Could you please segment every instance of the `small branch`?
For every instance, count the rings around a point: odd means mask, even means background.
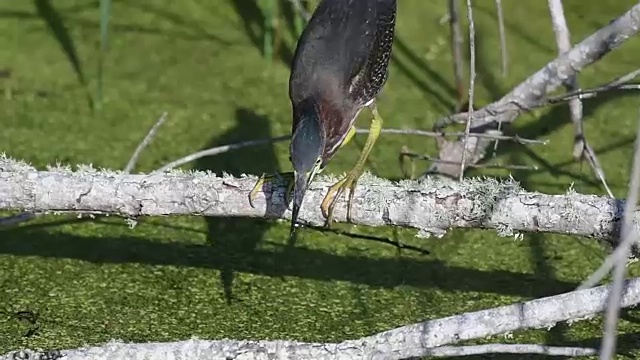
[[[512,122],[519,114],[521,110],[529,108],[531,104],[538,102],[544,95],[553,91],[567,79],[588,66],[594,63],[619,46],[634,35],[640,30],[640,4],[636,4],[628,11],[591,35],[575,46],[569,51],[557,57],[517,86],[500,100],[474,112],[472,116],[472,125],[477,128],[490,123],[505,122]],[[438,130],[452,123],[466,123],[467,113],[459,113],[439,119],[434,127]]]
[[[604,186],[610,197],[614,197],[606,181],[605,175],[594,151],[586,139],[583,121],[583,106],[580,98],[574,98],[569,101],[570,114],[574,127],[574,144],[573,157],[577,160],[585,158],[596,175]],[[570,32],[567,25],[561,0],[548,0],[548,5],[550,12],[559,55],[561,55],[571,50]],[[576,75],[568,77],[564,84],[568,92],[577,91],[579,87]]]
[[[551,17],[559,55],[561,55],[571,50],[570,34],[563,10],[562,0],[548,0],[548,5]],[[573,157],[577,159],[581,158],[584,151],[585,144],[583,124],[583,118],[582,103],[578,97],[569,101],[571,119],[574,124],[575,140]],[[579,86],[575,74],[566,79],[564,83],[565,87],[569,92],[578,90]]]
[[[124,173],[130,173],[134,169],[137,162],[142,152],[151,142],[156,135],[160,127],[166,121],[167,117],[167,113],[165,111],[156,122],[150,129],[142,141],[138,146],[131,157],[124,169]]]
[[[575,46],[569,51],[562,54],[517,86],[500,100],[489,105],[471,114],[471,124],[474,129],[489,127],[501,122],[513,122],[523,110],[538,102],[547,94],[553,91],[570,77],[574,76],[583,69],[599,60],[638,32],[640,28],[640,4],[636,4],[625,13],[591,35]],[[460,161],[464,149],[469,148],[460,141],[447,145],[446,151],[440,148],[440,158],[444,160]],[[466,123],[469,116],[466,112],[438,119],[433,129],[437,131],[452,123]],[[477,162],[484,156],[484,152],[489,143],[485,142],[476,142],[474,148],[475,154],[471,158],[470,162]],[[452,177],[459,177],[459,169],[454,169],[448,165],[437,165],[433,172],[446,174]]]
[[[640,90],[640,84],[626,84],[640,75],[640,69],[636,69],[636,70],[617,78],[608,83],[598,87],[589,89],[581,90],[580,89],[556,96],[547,98],[541,101],[536,103],[531,107],[525,110],[529,110],[535,107],[540,107],[567,101],[575,98],[586,99],[593,98],[602,93],[613,91],[636,91]]]
[[[274,138],[253,140],[232,144],[224,145],[203,150],[181,158],[163,166],[155,171],[158,172],[165,172],[176,168],[185,164],[207,156],[212,156],[250,146],[264,145],[291,139],[289,135],[284,135]],[[459,136],[463,136],[464,132],[438,132],[409,129],[401,129],[385,128],[380,132],[388,134],[414,135],[434,137]],[[470,133],[470,137],[512,141],[520,144],[527,145],[539,144],[544,145],[548,144],[548,140],[539,140],[523,138],[516,136],[508,136],[489,133]],[[369,129],[356,129],[356,133],[361,134],[369,133]]]
[[[544,98],[537,101],[533,102],[526,106],[515,101],[510,102],[509,104],[518,107],[521,112],[527,112],[539,108],[547,106],[554,105],[570,101],[573,99],[580,99],[582,100],[594,98],[601,94],[616,91],[640,91],[640,84],[625,84],[640,75],[640,68],[615,79],[608,83],[594,88],[586,89],[580,89],[568,92],[558,95]],[[498,107],[494,110],[496,116],[508,112],[508,107],[505,103],[504,107]]]
[[[506,36],[504,26],[504,20],[502,8],[502,4],[501,0],[495,0],[499,29],[500,41],[500,45],[502,65],[502,77],[507,77],[507,57],[506,40]],[[493,158],[496,155],[499,142],[497,139],[494,143],[493,153],[492,151]],[[500,132],[502,127],[502,122],[499,122],[497,130]]]
[[[637,123],[637,127],[634,156],[627,198],[628,198],[624,208],[623,220],[620,243],[619,247],[623,249],[620,258],[616,259],[613,275],[613,284],[607,308],[605,320],[604,335],[601,348],[601,359],[606,360],[612,359],[616,348],[616,336],[620,305],[623,289],[623,285],[626,269],[626,260],[631,251],[631,246],[633,242],[632,219],[635,208],[638,200],[640,188],[640,117]]]
[[[590,166],[604,187],[607,193],[611,198],[615,197],[613,194],[606,181],[605,174],[602,168],[595,152],[585,138],[583,141],[583,155],[587,160]]]
[[[456,113],[464,103],[463,65],[462,48],[463,40],[460,27],[458,4],[458,0],[448,0],[448,17],[450,29],[451,45],[454,75],[458,99],[458,103],[456,107]]]
[[[268,144],[289,139],[290,135],[276,137],[276,138],[253,140],[211,148],[194,153],[174,161],[159,168],[154,172],[164,172],[168,171],[192,161],[208,156],[216,155],[245,147],[251,146]]]
[[[500,41],[502,72],[502,76],[505,77],[508,75],[508,53],[506,41],[506,34],[504,26],[504,19],[502,5],[502,0],[495,0],[499,30]]]
[[[519,170],[523,170],[538,171],[538,166],[520,165],[490,164],[470,164],[466,167],[479,168],[491,168],[500,169]],[[400,155],[405,156],[411,158],[415,158],[438,163],[447,163],[453,165],[460,165],[459,162],[450,161],[437,159],[430,156],[407,151],[401,151]]]
[[[414,135],[433,137],[439,138],[444,137],[456,137],[465,136],[465,132],[440,132],[411,129],[403,129],[383,128],[380,133],[391,134]],[[518,136],[519,135],[509,136],[488,132],[486,133],[469,133],[469,137],[484,138],[484,139],[501,140],[512,141],[524,145],[547,145],[550,140],[540,140],[523,138]],[[356,129],[356,133],[368,133],[369,129]]]
[[[393,225],[421,229],[420,236],[439,235],[451,228],[473,228],[496,229],[500,235],[511,236],[519,232],[534,232],[579,235],[615,244],[618,238],[623,201],[595,196],[572,193],[552,195],[524,191],[513,180],[473,179],[453,183],[429,178],[419,181],[390,182],[365,173],[359,182],[358,193],[353,199],[352,223],[370,226]],[[174,215],[195,215],[227,217],[259,217],[289,219],[291,214],[284,196],[287,186],[281,181],[265,184],[254,202],[255,208],[249,204],[248,195],[257,180],[255,176],[236,178],[226,175],[221,176],[199,171],[141,174],[125,174],[119,171],[99,171],[87,166],[79,166],[75,172],[67,168],[52,168],[48,171],[39,171],[23,163],[0,157],[0,210],[9,210],[64,213],[111,214],[126,217]],[[322,227],[326,222],[320,210],[320,204],[328,188],[337,181],[335,177],[321,176],[309,188],[305,197],[308,206],[304,206],[300,214],[300,221]],[[336,221],[344,222],[346,218],[346,199],[339,199],[334,212]],[[640,219],[640,213],[635,211],[636,220]]]
[[[101,358],[116,358],[124,360],[136,358],[164,358],[168,352],[176,359],[225,359],[246,360],[267,358],[271,359],[322,360],[360,360],[376,358],[394,360],[436,355],[451,356],[443,352],[454,352],[451,348],[438,348],[468,340],[480,339],[525,329],[548,328],[564,321],[577,321],[591,317],[603,311],[610,291],[610,286],[602,286],[489,309],[466,313],[404,326],[355,340],[348,340],[338,343],[308,343],[282,340],[264,341],[225,340],[210,341],[194,339],[176,342],[131,344],[113,341],[103,346],[64,350],[58,354],[65,356],[60,360],[87,360]],[[463,348],[458,351],[499,350],[515,350],[520,346],[541,353],[554,355],[572,350],[559,350],[555,348],[531,345],[482,345]],[[626,290],[621,300],[621,307],[630,307],[640,303],[640,277],[626,281]],[[30,358],[40,358],[43,352],[21,351]],[[0,360],[16,359],[17,351],[0,357]],[[573,349],[579,355],[592,349]]]
[[[473,111],[474,93],[476,72],[475,65],[475,26],[473,16],[473,12],[471,0],[467,0],[467,13],[469,26],[470,68],[470,76],[468,94],[468,115],[465,128],[465,135],[463,141],[463,147],[462,156],[460,164],[459,180],[461,181],[464,175],[465,166],[467,154],[469,150],[467,146],[468,142],[471,124],[471,115]]]

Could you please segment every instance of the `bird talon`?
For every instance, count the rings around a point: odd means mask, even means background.
[[[325,219],[329,219],[333,210],[334,205],[337,198],[337,193],[341,184],[344,183],[345,179],[343,179],[338,182],[330,187],[327,192],[321,204],[321,210],[322,214]]]
[[[249,202],[251,207],[255,208],[254,201],[257,195],[265,181],[265,175],[267,175],[263,173],[258,179],[256,183],[250,192],[248,198],[249,198]]]
[[[326,220],[325,225],[326,227],[330,227],[333,220],[333,213],[337,201],[342,195],[347,188],[349,188],[349,194],[347,200],[347,222],[351,222],[351,213],[353,196],[355,192],[355,188],[359,177],[359,171],[348,174],[347,176],[330,187],[321,205],[322,213]]]
[[[255,208],[254,201],[262,187],[266,182],[283,181],[288,181],[287,191],[285,194],[285,198],[288,204],[290,201],[290,196],[292,192],[293,188],[293,183],[292,179],[293,173],[289,172],[285,173],[279,173],[275,172],[277,173],[266,175],[268,174],[263,173],[259,178],[249,194],[249,202],[252,207]]]
[[[290,179],[288,183],[287,190],[285,194],[285,200],[287,204],[290,204],[292,200],[292,195],[294,190],[294,186],[295,182]]]

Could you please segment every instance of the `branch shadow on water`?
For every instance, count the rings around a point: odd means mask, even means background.
[[[34,0],[34,5],[36,8],[38,16],[40,16],[47,26],[61,47],[65,55],[69,61],[74,71],[79,82],[86,91],[87,89],[87,85],[85,76],[82,67],[81,62],[78,56],[75,45],[63,20],[59,13],[52,5],[50,0]],[[89,93],[87,91],[87,95],[90,108],[93,109],[93,102]]]
[[[531,233],[526,235],[529,239],[529,245],[531,257],[530,260],[533,264],[534,271],[539,277],[549,279],[557,280],[557,276],[554,268],[551,262],[563,256],[562,254],[548,254],[547,236],[539,233]],[[545,344],[563,344],[566,340],[567,324],[562,322],[553,327],[544,335],[546,339]],[[514,178],[518,180],[524,188],[530,189],[532,185],[529,182],[531,172],[519,170],[514,170],[512,174]],[[574,288],[550,285],[541,296],[551,296],[562,293],[573,291]],[[525,157],[520,153],[514,153],[509,157],[512,163],[523,163]]]
[[[566,176],[585,185],[601,188],[601,184],[591,170],[585,159],[583,162],[582,171],[578,172],[565,168],[575,162],[572,156],[572,144],[568,145],[565,151],[569,160],[552,163],[538,154],[535,147],[524,146],[513,142],[501,141],[495,153],[497,157],[503,155],[524,154],[536,163],[541,169],[535,172],[546,172],[553,177]],[[563,127],[572,125],[567,104],[560,104],[552,107],[544,115],[524,125],[518,126],[514,124],[505,124],[504,129],[507,135],[517,135],[524,138],[543,139],[549,136]],[[596,121],[591,120],[594,114],[603,106],[614,100],[633,95],[625,93],[603,94],[593,99],[584,100],[583,105],[583,121]],[[587,140],[598,135],[586,127],[585,132]],[[621,186],[614,181],[608,179],[609,187]],[[560,188],[565,188],[569,184],[559,183]],[[623,146],[630,141],[626,141],[617,145]],[[609,150],[602,149],[596,153],[602,153]]]
[[[161,5],[154,5],[148,2],[139,2],[123,0],[113,1],[121,6],[151,14],[172,24],[172,29],[156,28],[146,28],[137,24],[123,25],[125,24],[112,24],[111,27],[115,30],[123,30],[136,31],[142,33],[173,35],[178,38],[200,40],[208,40],[216,42],[226,46],[233,44],[214,32],[222,30],[214,27],[204,27],[196,20],[188,17],[187,14],[182,14]]]
[[[526,27],[524,27],[520,24],[514,21],[511,21],[507,15],[504,20],[505,31],[508,35],[506,36],[513,36],[524,42],[535,46],[540,52],[550,54],[555,54],[555,48],[551,45],[543,43],[540,38],[537,38],[535,34],[530,34],[526,32]],[[474,10],[482,13],[487,16],[492,18],[494,24],[498,23],[497,14],[494,7],[489,8],[482,4],[482,2],[478,2],[478,4],[474,6]]]
[[[489,51],[496,51],[496,48],[491,48],[485,45],[485,40],[487,38],[482,27],[477,27],[475,31],[475,36],[474,38],[476,54],[476,73],[477,79],[489,94],[489,103],[499,100],[505,93],[504,90],[495,74],[498,72],[498,67],[490,62]],[[469,47],[465,47],[466,54],[466,58],[470,58],[470,51]],[[474,104],[474,108],[479,108],[485,104]],[[467,33],[467,43],[469,41]]]
[[[233,299],[232,289],[234,277],[239,263],[246,263],[255,262],[254,252],[273,222],[268,219],[259,219],[224,217],[205,217],[208,227],[208,240],[219,257],[221,280],[227,302],[231,303]],[[227,173],[237,177],[243,174],[252,174],[273,173],[278,167],[278,162],[273,147],[259,146],[261,147],[248,147],[214,156],[202,158],[196,161],[195,168],[203,171],[208,170],[218,174]],[[269,119],[256,114],[250,110],[239,107],[236,111],[237,123],[235,127],[223,134],[214,138],[205,148],[241,142],[251,139],[271,138]]]
[[[456,95],[454,87],[441,75],[415,53],[400,36],[396,36],[393,44],[392,61],[392,65],[413,82],[415,86],[436,100],[438,104],[442,106],[443,110],[451,110],[454,106],[454,99]],[[412,65],[419,71],[415,71],[411,69]]]

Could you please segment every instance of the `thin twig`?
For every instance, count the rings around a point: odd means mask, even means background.
[[[569,104],[571,120],[574,126],[574,145],[573,156],[576,160],[585,158],[605,188],[610,197],[614,197],[606,181],[605,174],[601,167],[594,150],[587,141],[584,128],[583,119],[583,106],[580,97],[569,100]],[[559,56],[571,50],[570,34],[564,13],[563,5],[561,0],[548,0],[548,5],[552,19],[553,29],[555,35]],[[568,92],[577,91],[579,87],[576,74],[566,79],[564,85]]]
[[[502,122],[506,123],[515,121],[522,113],[521,107],[512,102],[516,102],[528,106],[562,86],[565,79],[577,73],[601,59],[609,53],[620,47],[626,40],[633,38],[640,28],[640,4],[632,4],[627,11],[611,21],[576,45],[572,49],[548,63],[515,87],[499,100],[480,109],[472,114],[472,128],[484,128]],[[446,149],[440,147],[440,159],[459,161],[464,145],[461,139],[450,144],[446,144]],[[459,113],[442,117],[436,121],[433,129],[438,131],[453,123],[464,123],[468,120],[469,114]],[[460,168],[456,166],[439,164],[429,172],[444,174],[457,178],[460,174]],[[487,147],[492,142],[483,142],[474,147],[471,161],[476,162],[483,158]]]
[[[268,144],[289,139],[290,135],[286,135],[273,138],[253,140],[211,148],[194,153],[169,163],[154,171],[155,172],[164,172],[200,158],[219,154],[249,146]]]
[[[504,102],[499,101],[492,104],[493,107],[490,112],[495,116],[500,116],[505,113],[514,111],[508,107],[512,105],[517,107],[519,111],[529,111],[546,106],[560,104],[578,98],[583,100],[594,98],[603,93],[618,91],[640,91],[640,84],[625,84],[640,75],[640,69],[636,69],[605,84],[597,87],[586,89],[579,89],[554,96],[546,97],[536,101],[533,101],[526,105],[516,100],[511,100]],[[468,113],[459,113],[449,118],[454,123],[464,123]],[[473,117],[477,116],[480,112],[488,111],[486,108],[475,111]]]
[[[495,0],[498,21],[500,41],[502,72],[502,76],[505,77],[508,75],[508,54],[506,40],[506,34],[504,24],[504,19],[502,5],[502,0]]]
[[[525,165],[507,165],[499,164],[493,163],[495,164],[470,164],[466,167],[475,168],[496,168],[500,169],[521,170],[525,170],[536,171],[540,168],[534,165],[533,166]],[[437,163],[443,163],[455,165],[459,165],[461,163],[459,162],[445,160],[441,160],[427,155],[419,154],[407,151],[402,151],[399,155],[404,156],[411,158],[415,158]]]
[[[456,137],[465,136],[465,132],[438,132],[414,129],[406,129],[384,128],[381,133],[389,134],[412,135],[435,137]],[[525,145],[547,145],[550,140],[540,140],[523,138],[516,135],[513,136],[501,135],[490,133],[470,133],[469,137],[485,138],[489,139],[513,141],[513,142]],[[361,129],[357,128],[356,133],[360,134],[369,132],[369,129]]]
[[[337,229],[333,228],[328,228],[324,226],[318,226],[306,224],[304,226],[311,229],[321,232],[330,232],[339,235],[344,235],[348,237],[361,239],[370,240],[390,245],[395,247],[400,250],[404,249],[414,251],[422,255],[427,255],[431,253],[428,250],[415,246],[409,244],[405,244],[399,241],[387,238],[370,235],[362,234],[358,234]]]
[[[309,20],[311,16],[307,10],[304,7],[301,2],[301,0],[289,0],[293,5],[296,10],[305,20],[305,21],[309,21]]]
[[[501,69],[502,71],[502,77],[507,77],[507,57],[506,40],[506,36],[504,26],[504,20],[502,8],[502,0],[495,0],[496,6],[499,30],[500,40],[500,45],[502,65]],[[498,139],[494,142],[494,146],[492,156],[495,157],[497,153],[497,150],[499,143]],[[499,122],[497,130],[500,131],[502,130],[502,122]]]
[[[579,356],[590,356],[597,355],[597,350],[592,348],[568,347],[550,346],[535,344],[487,344],[483,345],[455,346],[445,346],[434,348],[428,352],[428,356],[433,357],[444,357],[465,356],[489,354],[541,354],[551,356],[568,356],[572,357]]]
[[[615,263],[613,274],[613,283],[610,297],[608,301],[605,318],[604,335],[602,342],[600,358],[603,360],[608,360],[612,359],[616,346],[617,327],[626,269],[626,259],[629,255],[630,251],[630,244],[636,236],[631,236],[633,223],[632,224],[633,213],[638,200],[640,188],[640,118],[638,118],[635,147],[632,169],[627,198],[624,209],[623,220],[621,231],[621,239],[619,247],[622,247],[622,255]]]
[[[622,91],[636,91],[640,90],[640,84],[625,84],[613,86],[606,85],[590,89],[578,90],[542,100],[538,103],[532,105],[534,106],[528,109],[532,109],[535,107],[540,107],[548,105],[552,105],[578,98],[583,99],[591,99],[605,92]]]
[[[636,4],[629,10],[589,36],[575,46],[568,52],[552,60],[514,88],[501,99],[478,110],[473,115],[473,123],[475,127],[483,126],[500,121],[507,122],[513,122],[518,116],[523,108],[526,108],[561,85],[566,77],[572,75],[593,64],[631,38],[638,32],[640,21],[640,4]],[[436,121],[434,128],[441,129],[453,123],[465,123],[467,116],[466,112],[442,117]],[[501,112],[496,110],[501,108]]]
[[[614,252],[607,256],[597,270],[592,273],[582,284],[575,289],[580,290],[593,287],[599,283],[603,279],[607,276],[616,263],[620,261],[626,261],[628,257],[625,253],[625,248],[619,243]],[[634,243],[634,237],[630,235],[629,240],[629,244]]]
[[[244,147],[268,144],[283,141],[290,139],[290,135],[284,135],[274,138],[262,139],[246,141],[238,143],[219,146],[207,149],[191,154],[167,164],[153,172],[164,172],[198,159],[203,157],[217,155],[230,151],[239,149]],[[382,133],[408,135],[414,135],[434,137],[459,136],[464,136],[464,132],[436,132],[412,129],[402,129],[386,128],[381,130]],[[513,141],[520,144],[527,145],[539,144],[544,145],[548,144],[548,140],[539,140],[523,138],[516,136],[509,136],[486,133],[470,133],[468,137],[473,137]],[[368,133],[370,129],[356,129],[356,133],[361,134]]]
[[[539,107],[568,101],[575,98],[586,99],[593,98],[601,93],[611,91],[620,90],[624,91],[633,90],[640,90],[640,84],[626,84],[640,75],[640,69],[636,69],[605,84],[594,88],[582,90],[578,89],[579,90],[572,91],[556,96],[547,98],[533,105],[533,107]]]
[[[595,152],[588,142],[584,138],[584,151],[583,155],[585,159],[586,158],[592,169],[604,187],[607,193],[611,198],[616,198],[613,194],[606,181],[604,170],[602,168]]]
[[[464,175],[465,164],[467,151],[467,144],[469,136],[471,124],[471,115],[473,111],[474,90],[476,73],[475,72],[475,26],[473,18],[473,13],[471,0],[467,0],[467,11],[469,31],[470,64],[469,84],[468,95],[468,115],[465,130],[465,134],[462,145],[463,145],[463,149],[461,157],[459,180],[461,181]]]
[[[457,112],[463,104],[464,95],[463,72],[463,66],[462,49],[463,39],[461,33],[458,6],[458,0],[448,0],[448,17],[450,30],[451,48],[452,52],[454,76],[458,99],[458,103],[456,107]]]
[[[151,142],[157,133],[161,125],[166,121],[167,117],[167,112],[163,112],[159,119],[156,122],[150,129],[142,141],[138,146],[134,152],[126,166],[123,171],[126,173],[130,173],[134,169],[137,162],[142,152]]]

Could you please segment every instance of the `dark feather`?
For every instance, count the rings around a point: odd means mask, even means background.
[[[396,0],[322,0],[316,9],[298,42],[294,57],[290,79],[289,95],[292,102],[294,117],[293,130],[295,131],[301,104],[313,99],[320,117],[326,137],[323,159],[324,164],[333,157],[359,112],[364,106],[374,100],[386,82],[395,25]]]

